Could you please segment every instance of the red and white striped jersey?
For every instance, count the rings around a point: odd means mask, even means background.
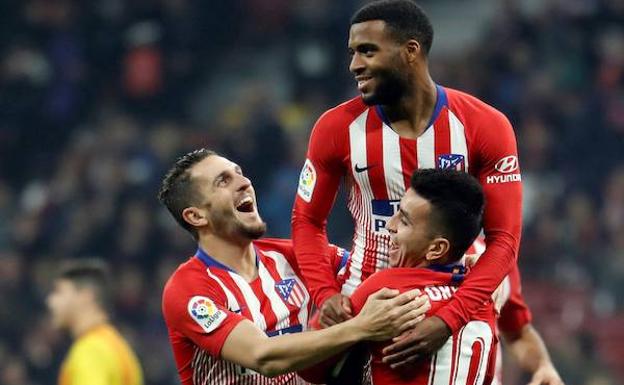
[[[228,335],[241,320],[248,319],[269,336],[300,332],[307,325],[310,308],[310,296],[301,279],[290,240],[263,239],[254,242],[258,272],[258,277],[250,282],[199,249],[195,255],[179,267],[167,282],[163,295],[163,312],[181,381],[184,385],[231,384],[300,384],[305,383],[294,372],[270,378],[220,358],[221,349]],[[342,249],[331,246],[335,253],[342,255]]]
[[[401,384],[420,385],[488,385],[493,380],[497,341],[495,330],[496,315],[491,299],[476,314],[472,315],[468,323],[453,334],[436,354],[404,370],[392,369],[382,362],[383,355],[382,351],[388,342],[370,344],[372,383],[376,385],[397,385]],[[464,274],[463,265],[453,266],[432,266],[428,268],[391,268],[374,274],[357,289],[351,297],[353,308],[356,314],[360,311],[369,295],[384,287],[399,289],[402,292],[417,288],[423,291],[429,298],[432,308],[428,311],[427,316],[434,314],[442,306],[449,302],[457,290],[457,286],[462,282]]]
[[[521,188],[515,136],[510,124],[503,114],[472,96],[437,85],[437,100],[429,127],[416,139],[401,137],[392,128],[379,106],[368,106],[358,97],[328,111],[317,122],[311,134],[306,161],[303,167],[293,211],[293,235],[298,261],[316,305],[320,306],[325,299],[339,292],[349,295],[371,274],[387,267],[390,238],[385,226],[398,207],[399,201],[409,186],[411,174],[418,168],[453,168],[471,173],[482,183],[487,202],[484,218],[484,229],[488,245],[487,258],[474,269],[451,304],[438,314],[455,331],[486,299],[482,293],[493,292],[515,262],[520,235],[521,221]],[[319,252],[319,243],[327,242],[326,221],[342,179],[348,188],[348,206],[355,224],[351,255],[344,275],[336,280],[332,270],[328,252]]]

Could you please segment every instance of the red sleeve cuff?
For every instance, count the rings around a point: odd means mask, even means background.
[[[434,315],[438,317],[443,320],[450,329],[453,334],[459,330],[462,326],[466,324],[466,321],[463,320],[460,315],[458,315],[452,307],[447,305],[439,309]]]
[[[232,320],[225,324],[220,326],[223,330],[219,330],[219,334],[213,337],[216,337],[213,343],[213,355],[220,358],[222,349],[228,336],[239,323],[246,319],[246,318],[237,314]]]

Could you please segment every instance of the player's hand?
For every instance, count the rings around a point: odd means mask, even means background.
[[[438,317],[432,316],[417,324],[414,328],[399,336],[393,339],[394,343],[383,350],[383,362],[390,365],[393,369],[410,364],[421,358],[429,356],[437,351],[441,348],[451,335],[451,331],[444,321]]]
[[[359,330],[363,332],[363,338],[369,340],[380,341],[387,340],[400,334],[412,328],[424,318],[425,314],[431,307],[428,297],[421,294],[420,290],[416,289],[399,294],[398,290],[383,288],[368,297],[367,301],[358,315],[353,321],[357,323]]]
[[[557,371],[551,363],[540,366],[534,373],[531,382],[527,385],[564,385],[564,384]]]
[[[324,328],[340,323],[352,318],[352,310],[351,303],[348,297],[339,293],[328,298],[322,305],[320,309],[319,323]]]

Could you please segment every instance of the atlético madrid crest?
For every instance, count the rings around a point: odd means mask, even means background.
[[[305,298],[306,292],[302,285],[294,278],[287,278],[280,281],[275,284],[275,288],[278,293],[283,300],[288,303],[294,306],[298,307],[302,306]]]
[[[454,169],[460,171],[465,171],[465,157],[460,154],[445,154],[443,155],[439,155],[437,161],[437,165],[436,165],[438,169]]]

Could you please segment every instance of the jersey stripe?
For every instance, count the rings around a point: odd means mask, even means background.
[[[289,321],[290,312],[288,308],[277,293],[275,287],[276,282],[269,272],[262,260],[260,257],[258,266],[259,276],[262,283],[262,289],[265,295],[268,297],[271,308],[276,318],[275,324],[271,325],[269,323],[267,330],[276,330],[283,329],[290,326],[290,319]]]
[[[242,315],[250,318],[251,314],[245,304],[243,295],[235,286],[225,271],[215,267],[214,272],[209,268],[206,268],[206,271],[211,278],[217,282],[225,294],[228,301],[228,306],[229,310],[235,312],[240,311]],[[229,285],[227,285],[223,280],[228,281]],[[221,275],[221,278],[218,276]]]
[[[372,206],[372,199],[385,200],[389,200],[388,187],[386,181],[386,173],[384,161],[384,155],[385,151],[383,133],[383,122],[375,112],[368,114],[366,122],[366,139],[367,157],[368,165],[372,166],[367,170],[372,189],[372,197],[366,204]],[[378,237],[376,231],[370,231],[367,246],[364,251],[364,257],[362,265],[362,270],[360,282],[364,280],[377,269],[377,263]]]
[[[451,149],[452,153],[456,154],[460,154],[464,156],[465,171],[469,173],[469,156],[467,147],[467,143],[465,133],[465,128],[461,121],[459,120],[453,112],[447,110],[448,112],[448,119],[450,130],[450,137]]]
[[[276,265],[276,261],[267,254],[264,262],[268,272],[271,276],[274,282],[278,282],[285,278],[285,275],[281,275],[277,266]],[[304,296],[300,302],[298,302],[302,304],[299,310],[295,312],[290,312],[288,320],[288,326],[301,324],[300,320],[302,317],[301,311],[305,312],[304,316],[307,317],[308,306]],[[286,308],[288,309],[287,301],[282,300],[281,297],[278,296]],[[302,325],[303,328],[307,325]]]
[[[435,136],[434,139],[434,146],[435,156],[434,160],[436,169],[439,161],[439,156],[445,154],[451,154],[451,136],[449,124],[449,116],[448,111],[446,107],[444,107],[434,125]]]
[[[424,169],[435,168],[435,131],[433,127],[429,127],[422,135],[418,137],[417,142],[417,149],[418,169]]]
[[[388,199],[388,193],[386,187],[384,156],[383,135],[382,122],[375,113],[368,113],[366,121],[366,151],[367,167],[369,167],[367,171],[374,196],[378,199]]]
[[[404,189],[406,192],[410,185],[411,175],[417,167],[417,141],[410,139],[404,138],[400,138],[400,146],[401,164],[403,173]]]
[[[228,272],[229,275],[239,289],[243,296],[248,308],[251,315],[253,321],[261,330],[266,331],[267,329],[267,324],[266,320],[261,311],[260,303],[254,292],[249,285],[242,277],[237,274],[233,272]]]
[[[384,124],[383,125],[382,129],[383,149],[383,167],[385,175],[385,181],[388,199],[397,200],[404,196],[405,188],[403,181],[403,175],[402,158],[400,143],[400,137],[391,128]]]
[[[352,204],[349,208],[353,213],[356,225],[354,235],[354,246],[351,255],[351,262],[346,274],[345,284],[343,286],[343,294],[350,295],[355,288],[361,283],[362,266],[364,259],[364,250],[367,248],[369,240],[367,235],[371,232],[370,216],[372,195],[371,186],[367,172],[355,172],[357,164],[366,164],[367,160],[366,131],[366,125],[369,108],[357,118],[349,125],[349,134],[351,166],[353,178],[355,183],[352,189],[351,200]]]

